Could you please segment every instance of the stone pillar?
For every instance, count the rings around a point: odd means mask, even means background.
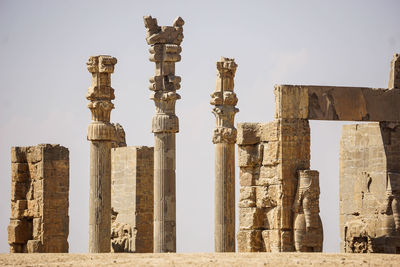
[[[10,247],[10,253],[68,253],[69,218],[68,214],[69,200],[69,153],[68,149],[59,145],[42,144],[37,146],[23,147],[13,147],[11,150],[11,171],[12,175],[11,200],[11,212],[10,223],[8,227],[8,240]]]
[[[215,252],[235,252],[235,147],[237,131],[234,125],[234,116],[239,111],[235,106],[238,100],[235,93],[233,92],[234,86],[234,78],[237,66],[233,59],[225,58],[221,57],[220,61],[217,62],[217,78],[216,91],[211,94],[212,99],[210,103],[215,106],[212,111],[216,118],[216,127],[213,134],[213,142],[215,145],[215,226],[214,240]]]
[[[87,63],[88,70],[92,73],[92,84],[89,88],[86,98],[91,101],[88,106],[92,114],[92,120],[88,128],[87,139],[91,142],[90,147],[90,191],[89,214],[89,253],[103,253],[110,252],[110,246],[111,224],[110,218],[111,214],[111,141],[113,140],[115,131],[113,126],[110,122],[110,114],[114,106],[111,100],[115,98],[114,94],[114,90],[111,86],[111,74],[114,70],[114,66],[117,62],[116,58],[104,55],[90,57]]]
[[[153,175],[154,171],[153,160],[153,148],[144,146],[136,147],[120,147],[111,149],[112,169],[111,177],[112,179],[112,230],[111,243],[113,252],[122,252],[153,253],[153,196],[154,180]]]
[[[181,77],[175,75],[175,62],[180,61],[181,43],[183,39],[183,27],[184,23],[183,19],[179,17],[174,21],[173,26],[158,26],[157,21],[150,16],[145,16],[144,21],[146,29],[146,40],[150,47],[150,61],[155,62],[156,66],[155,75],[150,78],[150,84],[149,88],[153,91],[150,98],[155,101],[156,113],[152,120],[152,131],[155,137],[154,154],[154,253],[167,252],[176,252],[176,207],[175,184],[175,163],[176,159],[175,150],[175,135],[179,130],[178,118],[175,114],[175,103],[181,96],[175,92],[180,88]]]
[[[391,64],[390,74],[388,87],[389,89],[400,88],[400,54],[394,54],[392,59]]]

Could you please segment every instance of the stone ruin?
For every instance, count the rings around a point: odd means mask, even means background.
[[[400,63],[398,53],[392,59],[389,85],[387,89],[378,89],[358,87],[275,85],[275,121],[267,123],[238,123],[238,148],[240,172],[239,229],[237,236],[239,252],[247,252],[322,251],[322,226],[319,216],[318,198],[319,194],[318,172],[310,170],[310,129],[308,120],[373,121],[369,124],[357,124],[343,127],[340,154],[340,223],[342,243],[342,252],[354,253],[369,252],[400,253],[399,243],[400,233],[399,199],[400,179],[400,138],[399,134],[400,110],[398,106],[400,99]]]
[[[11,174],[12,178],[11,189],[11,212],[10,223],[8,227],[8,242],[10,246],[10,253],[26,252],[30,253],[39,252],[68,252],[68,248],[69,218],[68,214],[69,200],[69,152],[67,148],[58,145],[42,144],[37,146],[23,147],[12,147],[11,152]]]
[[[215,252],[235,252],[235,142],[238,146],[238,164],[240,168],[239,229],[236,237],[238,252],[322,252],[323,232],[319,206],[319,172],[310,168],[310,120],[371,121],[367,124],[347,125],[343,127],[340,145],[340,209],[341,251],[348,253],[378,252],[383,253],[400,253],[400,108],[400,61],[397,53],[392,60],[388,89],[377,89],[361,87],[312,86],[306,85],[275,85],[275,119],[267,123],[239,123],[235,129],[234,116],[239,110],[235,107],[238,100],[233,90],[237,65],[233,59],[223,58],[217,62],[217,88],[211,95],[216,124],[213,136],[215,150]],[[151,61],[155,63],[155,75],[150,78],[151,97],[157,109],[151,122],[155,140],[154,147],[127,146],[123,126],[109,121],[113,107],[114,90],[111,86],[111,78],[117,59],[108,55],[91,56],[86,65],[92,76],[92,83],[86,96],[92,117],[87,136],[90,147],[89,252],[176,252],[175,137],[180,127],[175,111],[175,101],[181,98],[176,92],[180,87],[181,78],[175,75],[175,63],[181,60],[180,55],[184,21],[179,17],[173,22],[173,26],[158,26],[156,19],[146,15],[144,20]],[[32,147],[13,147],[11,151],[12,186],[10,223],[8,227],[8,240],[11,252],[68,252],[68,237],[69,151],[62,146],[45,144]]]
[[[111,204],[112,208],[111,247],[112,252],[139,252],[137,253],[153,252],[153,205],[154,201],[153,196],[153,165],[154,167],[153,156],[154,152],[152,147],[125,147],[113,148],[111,151],[111,192],[112,200]]]

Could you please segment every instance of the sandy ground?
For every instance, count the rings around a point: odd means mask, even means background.
[[[376,254],[351,254],[309,253],[204,253],[182,254],[123,254],[0,254],[0,266],[118,266],[223,266],[323,266],[400,266],[400,255]]]

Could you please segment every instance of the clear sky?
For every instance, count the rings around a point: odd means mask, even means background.
[[[214,150],[211,138],[215,121],[209,102],[211,93],[215,90],[216,62],[221,56],[235,58],[238,65],[235,81],[239,112],[235,122],[265,122],[273,120],[274,103],[273,86],[280,83],[291,84],[344,85],[386,88],[388,83],[390,61],[394,52],[400,53],[400,1],[323,1],[171,1],[10,1],[0,0],[0,222],[0,252],[8,252],[7,229],[10,213],[10,147],[33,145],[41,143],[58,143],[70,149],[70,252],[87,252],[88,244],[89,158],[89,144],[86,138],[87,127],[90,122],[90,113],[85,95],[92,79],[85,64],[90,55],[109,54],[119,59],[112,77],[112,85],[115,90],[115,108],[111,114],[111,120],[122,124],[125,129],[128,145],[152,145],[151,120],[154,113],[154,102],[149,100],[148,79],[154,72],[154,64],[148,61],[148,46],[145,41],[144,14],[156,17],[160,25],[170,25],[178,15],[185,19],[182,61],[176,64],[176,74],[182,77],[180,94],[182,98],[175,107],[180,121],[180,132],[177,136],[177,252],[213,252]],[[324,226],[324,252],[339,252],[338,178],[339,144],[342,123],[312,121],[311,125],[312,145],[311,166],[320,172],[321,199],[320,204],[322,221]],[[237,169],[237,195],[239,190]]]

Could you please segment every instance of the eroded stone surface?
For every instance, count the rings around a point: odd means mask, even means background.
[[[126,252],[149,253],[153,252],[153,214],[154,204],[153,193],[154,185],[153,181],[154,163],[153,157],[154,151],[152,147],[143,147],[127,147],[113,148],[111,152],[111,184],[112,206],[111,247],[113,252]]]
[[[114,90],[111,86],[111,75],[114,71],[114,67],[117,62],[116,58],[107,55],[91,56],[87,63],[88,70],[92,75],[92,83],[86,96],[89,101],[88,107],[91,112],[91,122],[88,128],[87,138],[90,143],[90,185],[89,208],[89,252],[93,253],[110,252],[110,242],[111,224],[110,220],[111,208],[111,150],[112,142],[116,137],[116,129],[110,122],[111,110],[115,107],[111,101],[115,98],[114,94]]]
[[[11,212],[10,223],[8,227],[8,242],[10,246],[10,253],[26,252],[31,253],[56,252],[68,252],[69,216],[68,217],[69,199],[69,153],[68,149],[59,145],[42,144],[37,146],[23,147],[13,147],[11,150],[11,174],[12,178],[11,199]]]
[[[360,87],[345,87],[323,86],[299,85],[276,85],[275,88],[276,103],[275,118],[292,118],[318,120],[333,120],[356,121],[400,121],[400,109],[397,108],[400,101],[400,88],[395,88],[391,90],[387,89],[379,89]]]
[[[155,63],[155,75],[150,78],[150,84],[149,88],[152,92],[150,98],[154,101],[156,108],[156,113],[152,120],[152,131],[155,137],[154,156],[154,252],[176,252],[176,205],[175,166],[176,156],[175,135],[179,130],[179,123],[178,118],[175,114],[175,103],[181,96],[175,92],[180,88],[181,77],[175,75],[175,62],[179,62],[181,59],[180,53],[182,49],[180,45],[183,39],[183,28],[184,22],[181,17],[176,18],[172,26],[159,26],[156,19],[149,16],[144,16],[144,22],[146,29],[146,41],[150,46],[149,50],[150,54],[149,60]]]
[[[216,119],[216,126],[213,133],[213,142],[215,145],[215,212],[214,246],[216,252],[235,252],[235,147],[237,131],[234,125],[234,116],[239,111],[235,106],[238,100],[234,91],[234,78],[237,67],[237,63],[232,59],[222,57],[217,63],[217,78],[216,91],[211,94],[212,98],[210,102],[214,107],[212,111]]]
[[[341,247],[342,252],[355,253],[377,252],[382,253],[400,253],[400,134],[400,123],[371,123],[369,124],[349,125],[343,126],[340,147],[340,211]]]
[[[240,169],[240,181],[241,185],[239,207],[239,222],[238,245],[239,252],[254,251],[268,251],[272,252],[287,251],[294,251],[293,224],[293,212],[292,208],[295,198],[298,177],[297,170],[309,168],[310,150],[310,133],[308,121],[301,119],[279,119],[272,122],[263,124],[249,123],[238,124],[238,161]],[[255,235],[255,230],[263,234]],[[255,242],[261,238],[263,242]]]

